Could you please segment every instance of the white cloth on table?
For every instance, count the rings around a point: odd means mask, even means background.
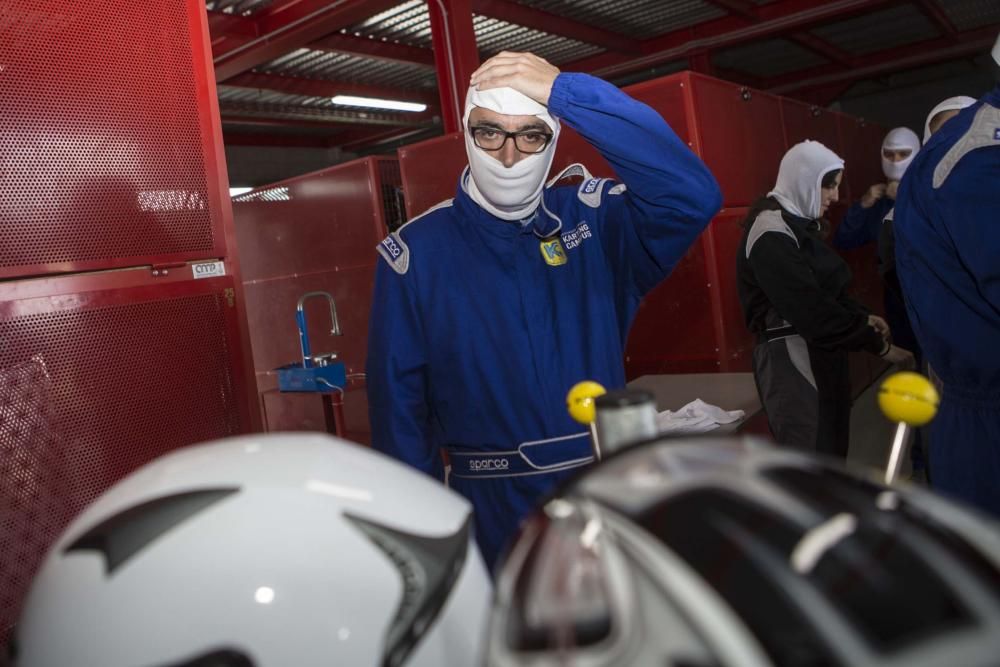
[[[724,424],[729,424],[743,418],[745,414],[743,410],[727,411],[719,407],[705,402],[700,399],[695,399],[676,411],[665,410],[657,415],[657,428],[661,434],[694,434],[707,432],[715,429]]]

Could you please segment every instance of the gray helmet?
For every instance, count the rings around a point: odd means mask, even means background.
[[[424,475],[365,448],[319,434],[278,434],[238,438],[176,451],[144,467],[110,489],[70,525],[47,556],[31,588],[16,634],[17,667],[296,667],[346,665],[466,666],[480,659],[492,588],[470,533],[471,507],[464,499]]]
[[[983,665],[1000,663],[1000,534],[994,522],[916,488],[891,487],[804,454],[774,448],[761,440],[704,439],[681,441],[664,439],[623,451],[586,472],[546,503],[526,524],[500,570],[488,648],[488,664],[494,667],[558,665],[709,665],[749,667],[779,665]]]

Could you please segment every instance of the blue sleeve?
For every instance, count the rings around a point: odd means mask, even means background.
[[[384,261],[378,259],[370,319],[366,371],[366,379],[373,448],[442,480],[444,476],[440,454],[432,444],[430,436],[430,411],[427,400],[426,343],[416,302],[412,295],[411,274],[399,274]]]
[[[636,301],[660,282],[672,269],[721,207],[722,197],[718,184],[706,166],[677,136],[661,116],[650,107],[633,99],[613,85],[586,74],[564,73],[557,77],[550,94],[549,111],[562,119],[597,149],[613,168],[626,187],[624,192],[611,188],[603,199],[598,220],[598,232],[613,272],[623,289]]]
[[[860,202],[855,202],[848,210],[844,218],[838,226],[833,237],[833,246],[841,250],[849,250],[861,247],[878,240],[882,222],[892,204],[892,200],[883,197],[867,209],[861,206]]]

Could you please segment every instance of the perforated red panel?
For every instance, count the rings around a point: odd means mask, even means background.
[[[0,510],[0,643],[15,620],[25,591],[45,551],[73,515],[121,477],[163,453],[185,445],[235,434],[247,429],[246,413],[239,403],[233,359],[238,345],[230,278],[0,302]]]
[[[0,277],[145,264],[152,258],[221,256],[224,245],[218,208],[218,184],[210,188],[205,166],[214,160],[205,98],[208,93],[203,65],[193,63],[193,52],[203,35],[191,29],[194,13],[205,8],[189,0],[158,0],[154,2],[81,2],[77,0],[5,0],[0,11],[0,178]]]

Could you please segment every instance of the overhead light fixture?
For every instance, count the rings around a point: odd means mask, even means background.
[[[348,106],[415,112],[421,112],[426,110],[427,106],[426,104],[374,98],[362,97],[346,95],[336,95],[331,100],[333,104]]]
[[[234,197],[251,191],[254,189],[251,187],[230,187],[229,190],[230,197]]]

